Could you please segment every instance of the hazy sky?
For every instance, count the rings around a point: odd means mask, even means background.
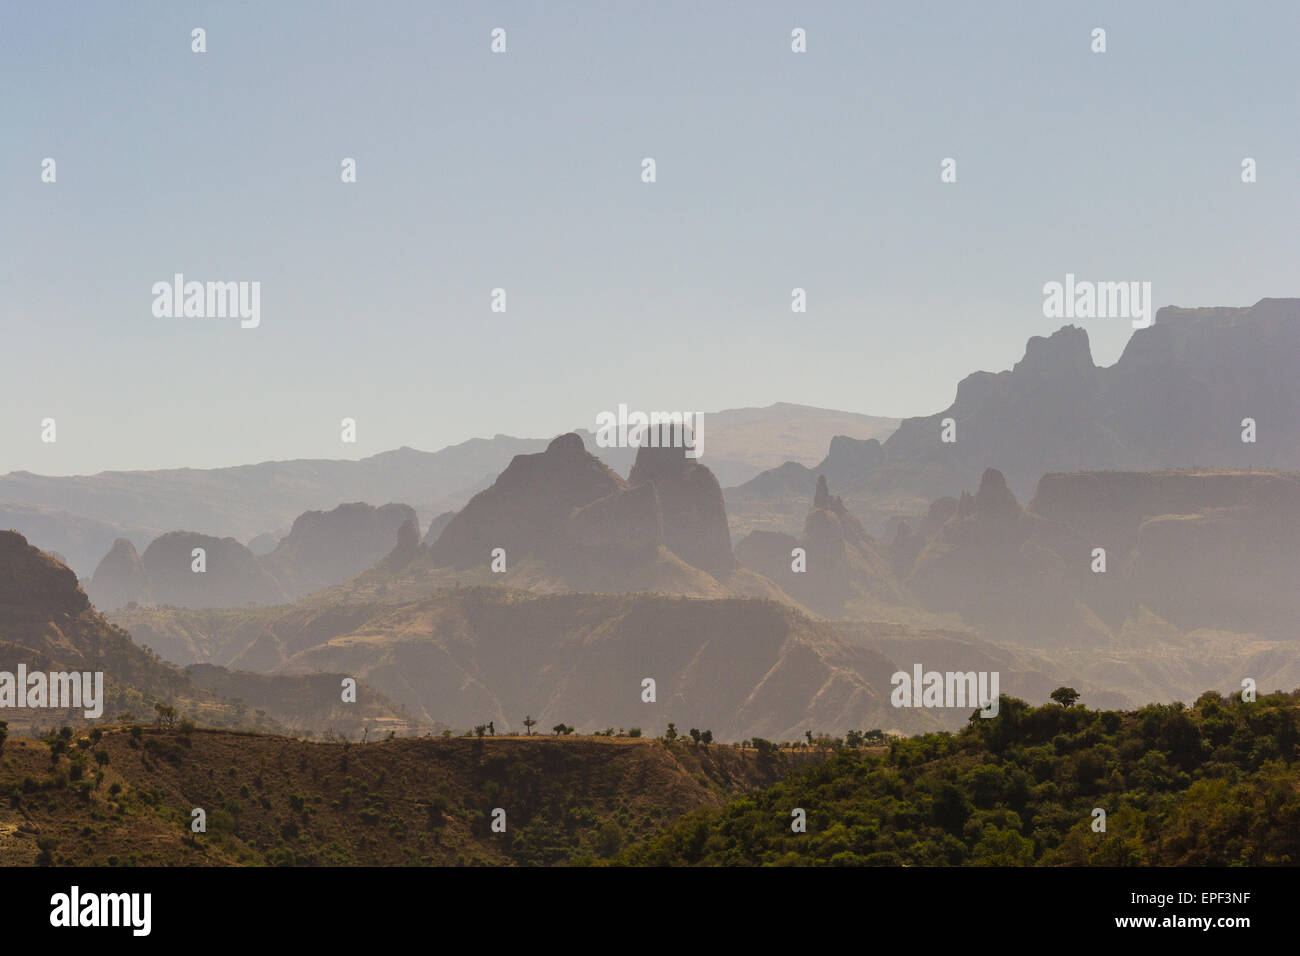
[[[545,436],[586,425],[607,408],[708,410],[788,401],[897,417],[943,409],[968,371],[1011,367],[1029,337],[1060,325],[1042,316],[1042,284],[1065,277],[1151,281],[1157,305],[1250,305],[1262,297],[1299,295],[1300,115],[1295,53],[1300,3],[1038,3],[382,2],[361,3],[6,3],[0,10],[0,469],[56,474],[314,457],[360,457],[403,444],[430,450],[478,435]],[[261,327],[245,330],[234,320],[153,317],[151,286],[178,271],[195,280],[261,281]],[[1114,362],[1132,331],[1126,319],[1085,320],[1098,363]],[[340,443],[341,418],[358,420],[358,443]],[[340,183],[342,158],[357,158],[358,183]],[[490,30],[507,29],[508,53],[490,53]],[[489,311],[491,288],[507,289],[508,312]],[[790,312],[793,287],[807,289],[808,314]],[[957,159],[958,182],[940,183],[940,161]],[[790,52],[792,28],[807,30],[808,53]],[[1258,160],[1258,183],[1240,182],[1245,156]],[[1107,29],[1107,53],[1090,52],[1092,28]],[[658,182],[641,183],[641,158],[656,159]],[[191,53],[191,28],[206,29],[207,53]],[[44,417],[57,419],[57,443],[40,442]],[[41,183],[43,158],[57,160],[57,183]]]

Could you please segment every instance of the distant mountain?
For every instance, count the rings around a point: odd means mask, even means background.
[[[890,706],[891,675],[914,658],[889,656],[877,648],[888,644],[904,653],[910,639],[925,643],[936,665],[947,659],[991,661],[1004,668],[1002,688],[1038,697],[1056,686],[1029,657],[981,643],[977,638],[890,624],[850,628],[809,617],[789,605],[749,598],[691,599],[645,594],[537,594],[499,587],[461,587],[399,604],[361,603],[326,591],[293,605],[254,612],[138,609],[113,616],[169,656],[197,648],[215,664],[230,661],[280,674],[310,674],[321,670],[354,674],[423,721],[438,720],[459,728],[493,720],[498,731],[518,730],[526,713],[548,727],[559,720],[579,726],[709,727],[723,740],[755,735],[787,740],[812,727],[838,731],[863,726],[902,730],[960,726],[970,711],[899,709]],[[657,702],[642,701],[642,680],[655,679]]]
[[[627,483],[633,487],[644,483],[652,486],[658,501],[664,544],[682,560],[723,580],[736,566],[729,535],[724,501],[720,485],[712,470],[694,459],[687,458],[684,449],[670,441],[660,441],[659,447],[644,447],[639,449]]]
[[[148,700],[186,698],[194,708],[215,706],[217,699],[192,687],[180,672],[132,642],[127,634],[106,622],[91,606],[70,569],[28,543],[20,534],[0,531],[0,670],[13,674],[21,663],[29,671],[103,671],[105,698],[102,715],[111,716],[128,708],[143,713]],[[8,723],[47,726],[65,722],[80,724],[87,722],[82,711],[30,710],[5,707],[0,714]]]
[[[542,449],[546,441],[501,437],[472,440],[430,454],[405,447],[357,461],[329,460],[298,460],[206,470],[182,469],[139,472],[108,472],[93,476],[45,477],[19,471],[0,477],[0,501],[68,512],[63,523],[81,521],[86,515],[111,527],[100,534],[103,543],[78,570],[88,573],[117,537],[128,537],[139,549],[157,536],[176,529],[194,529],[210,536],[248,541],[263,533],[289,525],[305,511],[334,509],[341,502],[411,502],[421,513],[436,514],[464,503],[463,489],[479,490],[517,453]],[[75,562],[83,551],[67,546],[68,534],[42,524],[40,531]],[[120,526],[146,530],[147,537],[121,532]]]
[[[225,607],[284,603],[288,598],[287,590],[248,548],[232,538],[220,538],[186,531],[168,533],[154,540],[140,557],[155,601],[187,607]],[[194,552],[197,548],[204,551],[205,571],[194,571]],[[92,596],[96,593],[92,577]]]
[[[843,616],[850,601],[864,597],[892,604],[903,603],[893,568],[886,553],[847,510],[841,499],[831,494],[825,476],[819,476],[811,509],[805,521],[804,532],[800,538],[773,532],[755,531],[737,544],[736,553],[742,563],[778,583],[784,591],[818,613],[836,617]],[[796,547],[803,552],[798,571],[794,554]]]
[[[437,540],[446,527],[455,516],[456,512],[452,511],[448,511],[440,514],[433,518],[429,523],[424,540],[425,545],[431,547]]]
[[[131,602],[154,603],[152,584],[140,556],[132,542],[120,537],[100,562],[85,589],[88,595],[97,608],[105,611],[125,606]]]
[[[294,522],[288,535],[280,541],[275,549],[261,559],[264,566],[291,599],[340,582],[371,566],[393,549],[400,530],[406,522],[415,522],[418,544],[418,519],[414,509],[405,504],[389,503],[377,508],[362,502],[341,505],[329,512],[313,511],[302,514]]]
[[[481,492],[450,519],[422,559],[403,573],[427,593],[427,580],[444,586],[456,583],[497,583],[540,590],[650,591],[712,597],[739,594],[778,596],[776,587],[739,567],[732,554],[720,484],[706,466],[685,457],[682,447],[640,448],[626,480],[585,449],[581,436],[571,433],[555,438],[543,453],[517,456],[490,487]],[[491,566],[497,551],[506,571],[493,574]]]
[[[1130,701],[1176,698],[1202,685],[1233,691],[1248,677],[1270,690],[1300,684],[1300,594],[1295,585],[1300,572],[1300,473],[1195,471],[1141,473],[1103,472],[1044,475],[1029,507],[1020,506],[997,471],[989,469],[976,494],[941,500],[917,529],[901,523],[888,550],[908,600],[934,613],[951,613],[989,639],[1040,649],[1081,685],[1101,689]]]
[[[430,453],[405,447],[356,461],[319,459],[272,462],[225,468],[101,473],[93,476],[49,477],[18,471],[0,477],[0,526],[26,531],[40,545],[66,553],[79,573],[89,574],[117,537],[127,538],[139,549],[164,532],[184,528],[249,542],[255,554],[267,553],[273,544],[260,536],[285,527],[304,511],[332,509],[342,501],[409,501],[423,522],[463,505],[519,454],[542,452],[550,441],[498,435],[491,439],[474,439]],[[816,461],[833,434],[883,438],[897,426],[897,420],[781,403],[763,409],[747,408],[706,414],[705,460],[723,484],[739,483],[785,460]],[[591,430],[577,431],[604,462],[625,476],[637,452],[631,448],[597,448]]]
[[[568,558],[565,529],[572,511],[628,488],[626,481],[584,448],[583,439],[572,433],[556,437],[542,453],[517,455],[489,488],[479,493],[450,520],[430,550],[433,563],[462,569],[489,564],[494,549],[504,549],[507,562],[536,557],[550,561],[563,561]]]
[[[221,539],[192,532],[170,532],[152,541],[141,557],[129,540],[118,539],[96,569],[86,589],[95,605],[104,610],[121,608],[130,602],[208,608],[286,603],[318,589],[337,584],[370,567],[393,550],[402,528],[409,522],[418,548],[418,522],[414,510],[405,504],[388,504],[378,508],[361,502],[341,505],[329,512],[309,511],[296,519],[290,531],[271,552],[260,556],[232,538]],[[194,550],[204,550],[204,571],[194,570]]]
[[[988,634],[1038,647],[1066,645],[1095,646],[1105,643],[1109,631],[1084,599],[1092,584],[1088,541],[1072,528],[1027,512],[1019,506],[1000,472],[988,468],[975,495],[963,494],[956,511],[923,547],[905,578],[908,593],[929,610],[956,612]]]
[[[256,675],[210,668],[184,672],[134,641],[129,633],[105,620],[91,605],[71,569],[27,543],[19,533],[0,531],[0,670],[14,674],[21,664],[30,672],[69,671],[103,672],[105,702],[100,718],[86,718],[84,710],[0,708],[0,717],[14,731],[109,722],[130,711],[139,721],[154,720],[154,703],[174,705],[179,715],[208,725],[281,732],[290,728],[319,734],[331,729],[357,734],[363,725],[388,726],[405,733],[417,727],[396,705],[364,684],[359,684],[357,702],[351,709],[339,707],[342,674],[321,672],[312,678]]]
[[[733,533],[754,529],[791,532],[812,495],[817,475],[824,474],[855,514],[874,527],[891,515],[917,513],[928,501],[976,486],[985,468],[998,467],[1014,495],[1027,500],[1042,474],[1086,470],[1148,471],[1201,466],[1300,470],[1300,375],[1296,375],[1296,356],[1300,354],[1300,299],[1264,299],[1250,308],[1160,309],[1152,326],[1135,331],[1119,360],[1109,368],[1093,365],[1086,330],[1069,325],[1049,336],[1030,338],[1023,359],[1007,372],[974,372],[959,383],[954,404],[934,415],[907,419],[882,443],[836,439],[817,467],[782,465],[726,492]],[[1256,442],[1242,442],[1244,418],[1256,422]],[[940,441],[943,420],[954,420],[955,442]]]
[[[66,557],[68,565],[80,574],[89,575],[118,539],[125,539],[138,549],[142,549],[161,532],[149,524],[141,525],[102,520],[58,509],[0,501],[0,530],[14,530],[33,542],[38,542],[47,553],[57,552]]]
[[[1270,638],[1300,641],[1300,473],[1200,470],[1150,473],[1085,473],[1044,475],[1027,510],[1076,530],[1091,563],[1091,548],[1106,548],[1108,568],[1105,575],[1089,573],[1083,580],[1094,584],[1087,599],[1101,615],[1115,621],[1144,609],[1183,629],[1253,632]]]

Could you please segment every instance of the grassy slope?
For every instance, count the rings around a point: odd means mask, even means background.
[[[48,862],[91,865],[305,865],[552,864],[610,855],[627,839],[643,838],[680,815],[702,806],[721,806],[730,796],[768,783],[816,754],[783,754],[761,765],[753,751],[621,738],[413,738],[365,744],[310,743],[290,738],[217,730],[180,731],[107,727],[98,743],[73,736],[68,753],[51,762],[51,747],[40,741],[8,740],[0,758],[0,866]],[[208,831],[191,841],[188,825],[193,807],[206,810]],[[496,806],[507,810],[507,833],[491,833],[489,816]]]
[[[794,773],[772,788],[736,799],[723,808],[700,808],[657,835],[621,851],[616,861],[626,865],[1011,865],[1292,865],[1300,863],[1300,765],[1296,765],[1300,693],[1271,695],[1251,704],[1207,693],[1194,706],[1152,705],[1128,714],[1049,705],[1036,709],[1004,697],[1001,715],[988,721],[976,718],[959,735],[932,734],[894,742],[885,754],[864,754],[845,749],[831,760]],[[791,831],[791,811],[799,807],[807,813],[806,833]],[[1096,807],[1107,812],[1105,833],[1092,830]]]

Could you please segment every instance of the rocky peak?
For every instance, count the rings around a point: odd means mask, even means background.
[[[973,500],[974,511],[979,514],[994,515],[1009,515],[1018,513],[1019,507],[1015,497],[1009,489],[1002,473],[995,468],[987,468],[982,476],[979,488]]]
[[[468,568],[481,564],[486,565],[494,548],[504,548],[511,563],[530,555],[546,558],[564,557],[566,522],[575,510],[627,488],[629,484],[586,450],[579,435],[572,432],[555,438],[542,453],[516,455],[491,486],[473,497],[465,507],[451,518],[429,548],[434,565]]]
[[[1085,329],[1068,324],[1047,337],[1033,336],[1028,340],[1024,357],[1013,367],[1013,373],[1032,373],[1037,376],[1050,376],[1060,374],[1068,374],[1073,377],[1095,370],[1091,354],[1088,335]]]
[[[661,509],[664,544],[686,562],[717,576],[729,573],[737,565],[732,550],[721,486],[713,473],[697,460],[687,458],[683,447],[664,447],[662,439],[659,447],[641,446],[629,475],[629,484],[634,486],[648,482],[654,485]]]
[[[147,574],[140,557],[134,546],[128,539],[118,538],[96,568],[91,578],[88,590],[89,596],[98,609],[106,610],[124,607],[132,601],[149,603],[152,599]]]
[[[813,503],[813,509],[826,509],[832,507],[832,498],[829,492],[827,481],[824,475],[819,475],[816,486]]]

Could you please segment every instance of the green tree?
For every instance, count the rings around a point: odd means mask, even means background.
[[[1067,708],[1071,707],[1079,700],[1080,696],[1079,692],[1070,687],[1062,686],[1053,691],[1050,695],[1051,699],[1063,707]]]
[[[537,721],[530,716],[532,715],[527,715],[523,722],[526,728],[526,735],[531,735],[531,728],[537,724]]]
[[[678,733],[674,722],[669,722],[664,736],[666,741],[675,741],[678,737]]]

